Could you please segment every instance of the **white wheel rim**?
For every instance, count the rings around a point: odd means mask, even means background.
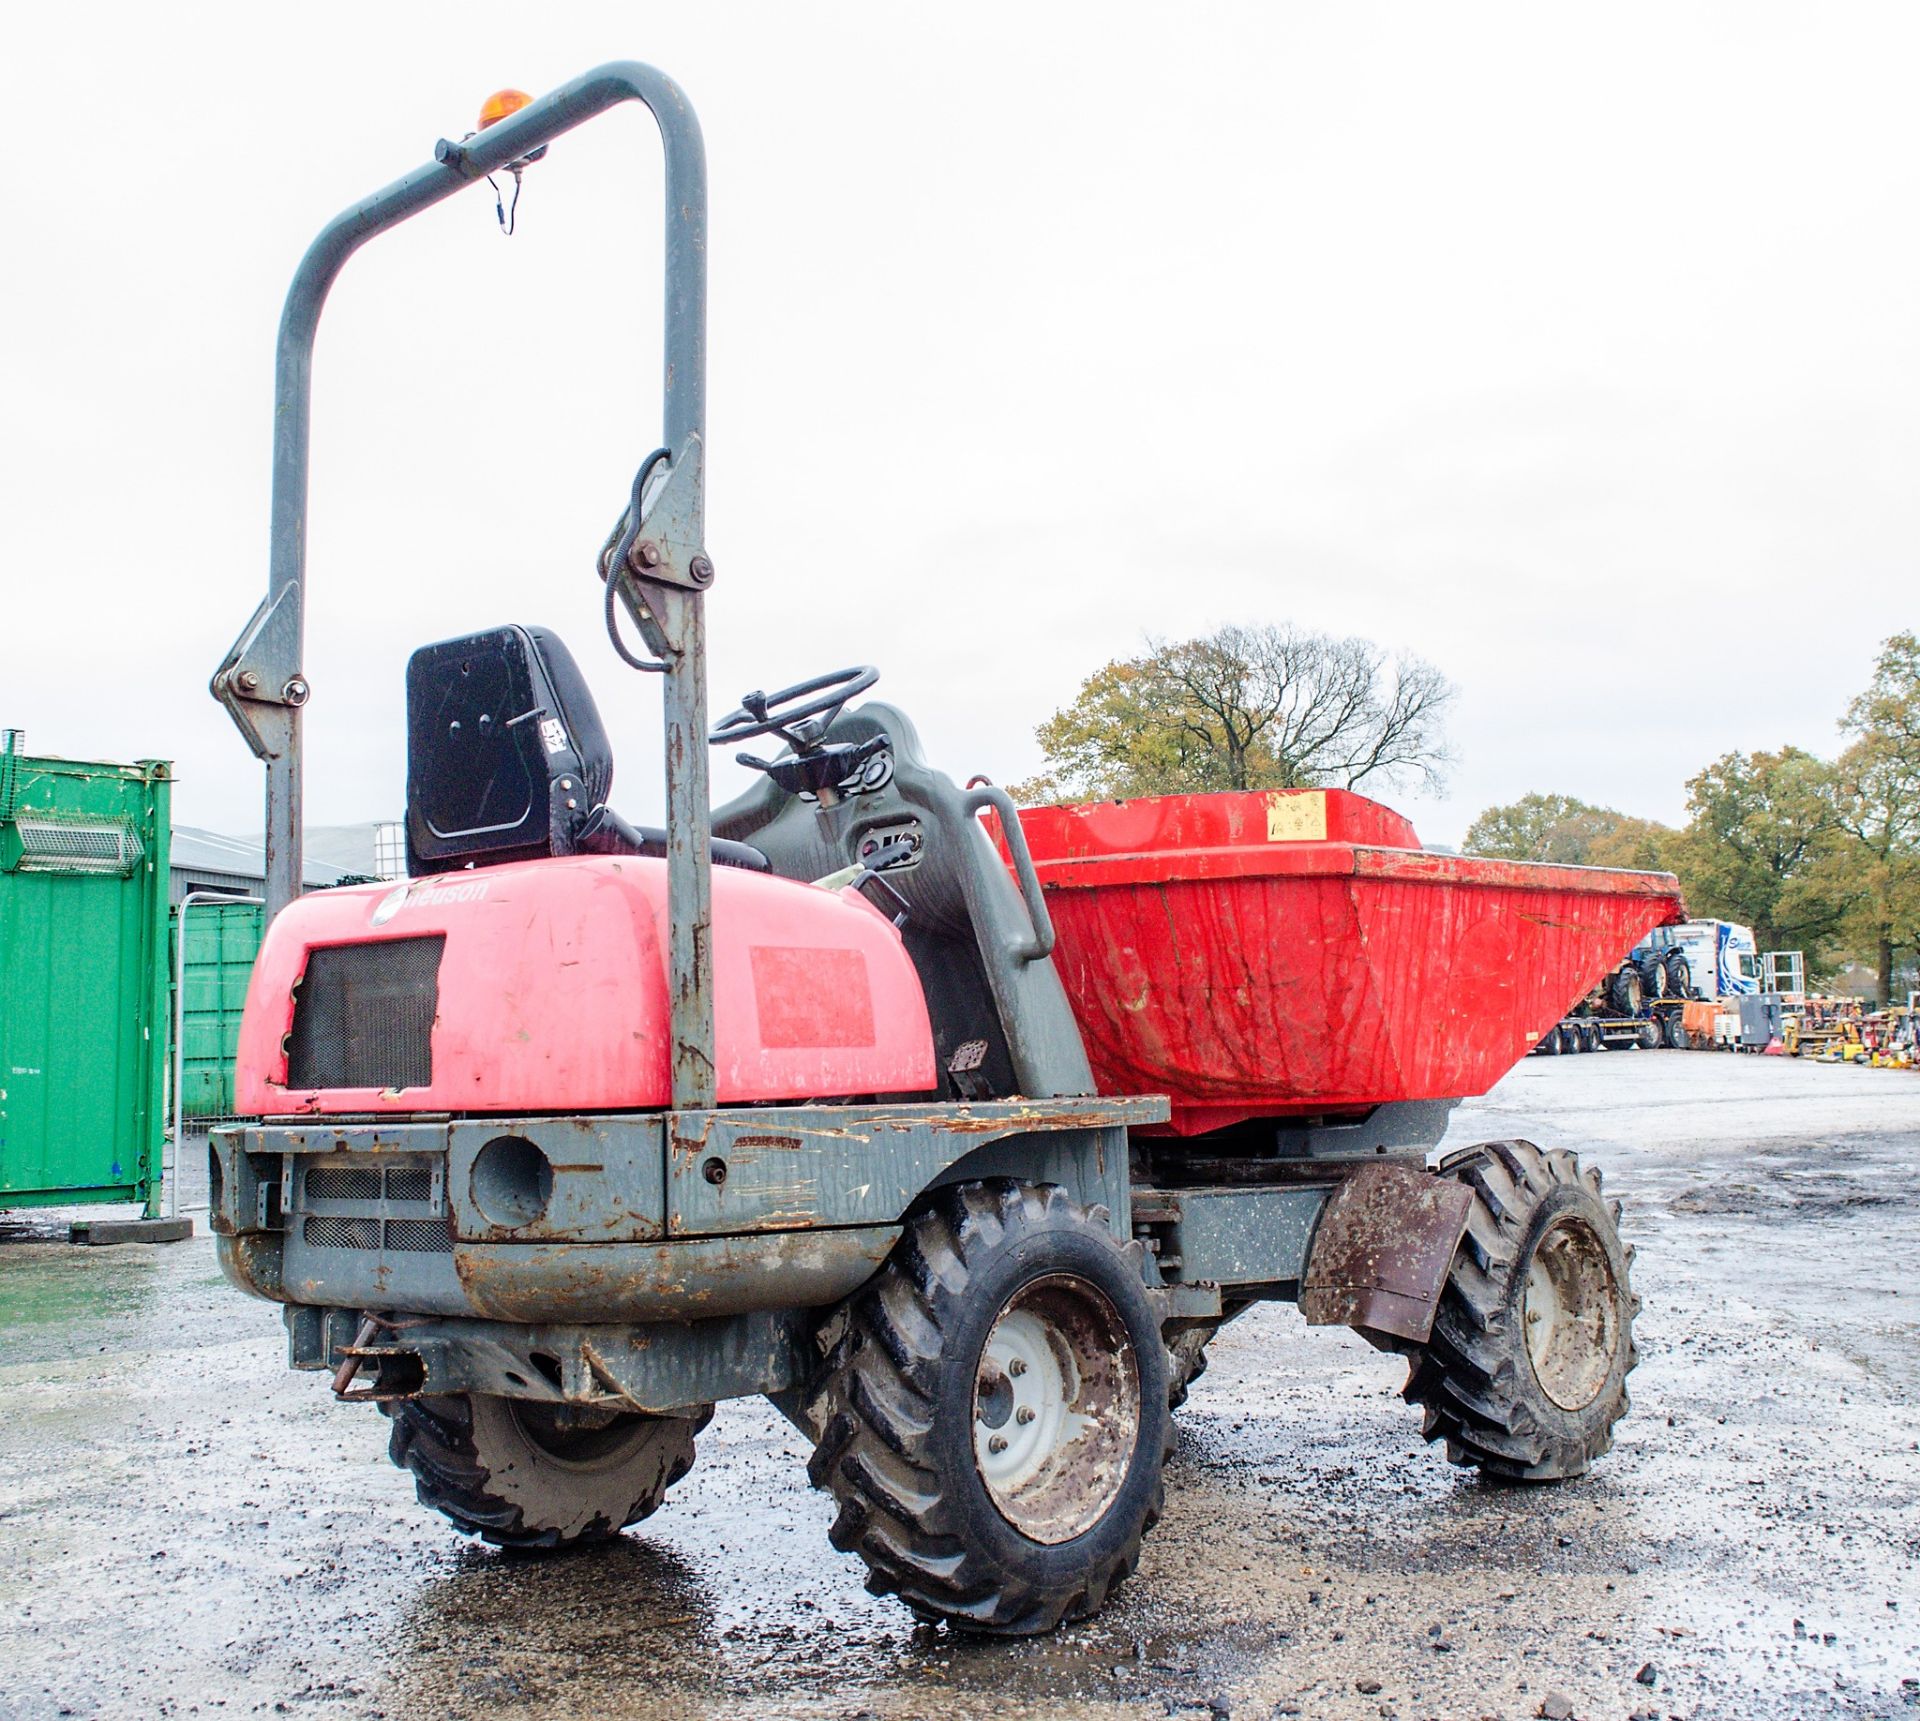
[[[1603,1245],[1587,1224],[1565,1217],[1549,1227],[1536,1244],[1528,1269],[1522,1309],[1528,1358],[1541,1389],[1560,1408],[1577,1412],[1595,1401],[1611,1375],[1619,1342],[1620,1330],[1615,1279]]]
[[[1079,1394],[1078,1372],[1048,1324],[1033,1311],[1022,1309],[1004,1313],[990,1337],[981,1372],[983,1389],[976,1394],[975,1447],[981,1473],[991,1490],[1014,1492],[1036,1475],[1049,1458],[1084,1432],[1086,1419],[1070,1407]]]
[[[1018,1531],[1036,1541],[1059,1544],[1087,1531],[1107,1513],[1123,1487],[1138,1437],[1141,1408],[1138,1371],[1129,1336],[1114,1307],[1093,1283],[1063,1273],[1028,1283],[1004,1305],[982,1350],[975,1381],[973,1443],[977,1471],[996,1509]]]

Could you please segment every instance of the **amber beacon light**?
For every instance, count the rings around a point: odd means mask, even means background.
[[[488,174],[488,182],[496,195],[496,215],[501,231],[509,237],[514,233],[523,171],[529,164],[544,157],[548,146],[543,145],[505,164],[505,168],[514,181],[511,203],[503,200],[497,182]],[[483,131],[528,107],[533,99],[528,93],[514,88],[503,88],[490,95],[482,104],[478,118],[478,130]]]
[[[519,89],[505,88],[495,92],[484,101],[479,113],[478,128],[484,130],[530,105],[533,97]]]

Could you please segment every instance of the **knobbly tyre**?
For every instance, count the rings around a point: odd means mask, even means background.
[[[697,121],[681,90],[654,69],[620,62],[512,111],[326,227],[296,273],[279,334],[269,592],[212,682],[266,771],[269,930],[249,988],[238,1058],[239,1107],[260,1119],[213,1135],[211,1211],[227,1276],[283,1306],[292,1362],[390,1418],[390,1453],[457,1528],[507,1548],[554,1549],[612,1536],[649,1515],[688,1468],[716,1400],[764,1393],[815,1442],[809,1476],[839,1502],[831,1539],[918,1615],[1002,1634],[1042,1631],[1098,1610],[1159,1515],[1171,1417],[1220,1323],[1260,1300],[1284,1300],[1408,1357],[1407,1393],[1454,1461],[1526,1481],[1576,1477],[1608,1446],[1634,1360],[1630,1256],[1594,1169],[1517,1141],[1426,1162],[1456,1098],[1497,1080],[1608,954],[1682,911],[1671,877],[1514,866],[1426,854],[1402,819],[1354,795],[1208,796],[1026,812],[931,767],[904,712],[869,699],[870,667],[751,695],[708,731],[704,623],[705,164]],[[659,122],[667,179],[664,445],[645,460],[599,565],[613,647],[663,687],[666,825],[636,829],[611,809],[612,757],[587,684],[564,644],[544,629],[506,625],[419,649],[408,664],[408,881],[299,896],[309,384],[314,331],[330,283],[359,244],[492,173],[520,171],[572,126],[635,99]],[[710,811],[707,742],[763,746],[752,791]],[[652,656],[619,637],[620,610]]]

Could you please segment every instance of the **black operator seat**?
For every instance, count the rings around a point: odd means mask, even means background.
[[[413,876],[512,861],[582,853],[666,856],[665,830],[630,825],[607,804],[614,776],[611,744],[585,679],[565,644],[549,629],[509,625],[419,648],[407,668],[408,762],[406,829],[408,873]],[[710,850],[715,863],[769,872],[767,855],[749,844],[715,839]]]

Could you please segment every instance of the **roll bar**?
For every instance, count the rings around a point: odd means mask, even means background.
[[[640,101],[658,123],[666,160],[664,418],[665,474],[640,520],[638,496],[616,537],[624,553],[605,567],[650,647],[663,660],[669,885],[673,1103],[680,1109],[714,1104],[706,680],[703,593],[714,574],[704,548],[704,449],[707,184],[703,139],[691,103],[671,78],[643,64],[626,60],[593,69],[463,142],[439,141],[434,160],[344,212],[323,229],[300,262],[285,302],[277,343],[269,582],[266,596],[216,672],[210,686],[266,769],[264,896],[269,919],[300,893],[302,874],[302,710],[312,691],[303,664],[312,358],[318,321],[332,284],[347,261],[365,242],[621,103]]]

